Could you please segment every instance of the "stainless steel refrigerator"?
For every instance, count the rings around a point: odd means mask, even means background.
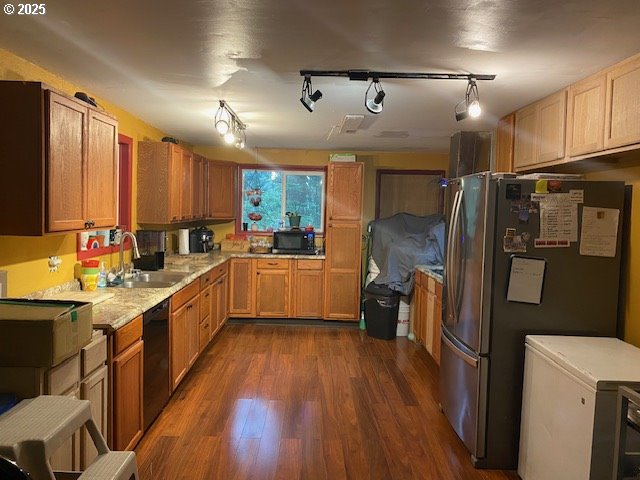
[[[517,465],[526,334],[557,334],[599,336],[615,336],[618,317],[618,293],[624,198],[624,183],[560,179],[523,179],[485,172],[450,180],[446,188],[447,232],[440,374],[440,400],[444,412],[455,431],[469,449],[476,468],[516,469]]]

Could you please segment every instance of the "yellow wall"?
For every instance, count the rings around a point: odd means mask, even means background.
[[[587,178],[591,179],[624,181],[627,185],[631,185],[633,190],[631,211],[632,215],[630,223],[627,228],[629,232],[629,248],[626,260],[626,270],[623,282],[625,290],[624,305],[622,314],[625,320],[624,329],[624,340],[640,347],[640,295],[637,294],[640,290],[640,223],[638,217],[640,210],[640,166],[636,165],[625,167],[623,163],[619,168],[590,174]],[[597,272],[594,277],[594,281],[597,281]]]
[[[76,262],[76,234],[68,234],[42,237],[22,237],[0,236],[0,270],[8,270],[8,296],[19,296],[66,282],[74,278],[74,266]],[[80,87],[5,50],[0,49],[0,80],[12,80],[41,81],[54,88],[72,95],[77,91],[85,91],[91,96],[95,96],[91,90],[90,86]],[[116,106],[97,98],[97,102],[107,111],[117,116],[119,123],[119,132],[133,138],[133,171],[136,171],[137,142],[144,139],[159,140],[166,134]],[[50,255],[59,255],[63,263],[57,272],[49,274],[47,262]],[[104,256],[109,265],[117,261],[117,254]],[[135,225],[135,192],[136,185],[134,177],[133,218]],[[0,158],[0,163],[8,160]]]

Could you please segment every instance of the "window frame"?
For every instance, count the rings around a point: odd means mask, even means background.
[[[238,177],[237,208],[235,226],[235,234],[249,234],[259,236],[268,236],[272,235],[272,231],[264,230],[254,231],[248,230],[246,231],[242,230],[243,210],[244,183],[243,172],[246,170],[259,170],[285,172],[285,174],[296,174],[321,173],[323,176],[323,183],[321,209],[320,213],[323,229],[319,229],[314,226],[317,236],[322,237],[324,234],[324,227],[326,224],[326,220],[325,216],[326,212],[327,182],[327,166],[288,165],[272,164],[273,165],[238,164]],[[286,178],[282,184],[286,189]],[[286,190],[283,189],[283,197]]]

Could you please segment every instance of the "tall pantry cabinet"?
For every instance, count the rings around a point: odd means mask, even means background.
[[[352,321],[359,319],[360,307],[361,247],[362,221],[363,171],[363,164],[359,162],[347,163],[331,163],[328,168],[327,183],[327,219],[325,231],[326,238],[325,249],[326,254],[324,284],[324,319]]]

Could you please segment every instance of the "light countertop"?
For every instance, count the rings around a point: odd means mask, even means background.
[[[229,253],[214,252],[209,254],[169,255],[165,258],[165,271],[189,272],[185,278],[171,287],[159,288],[105,288],[106,292],[113,293],[114,297],[93,306],[93,327],[113,331],[118,329],[191,283],[205,273],[232,258],[265,258],[321,260],[325,259],[325,255],[291,255],[269,254]]]
[[[441,283],[443,282],[443,272],[442,268],[438,268],[430,265],[416,265],[416,269],[429,276],[433,278],[437,281]]]

